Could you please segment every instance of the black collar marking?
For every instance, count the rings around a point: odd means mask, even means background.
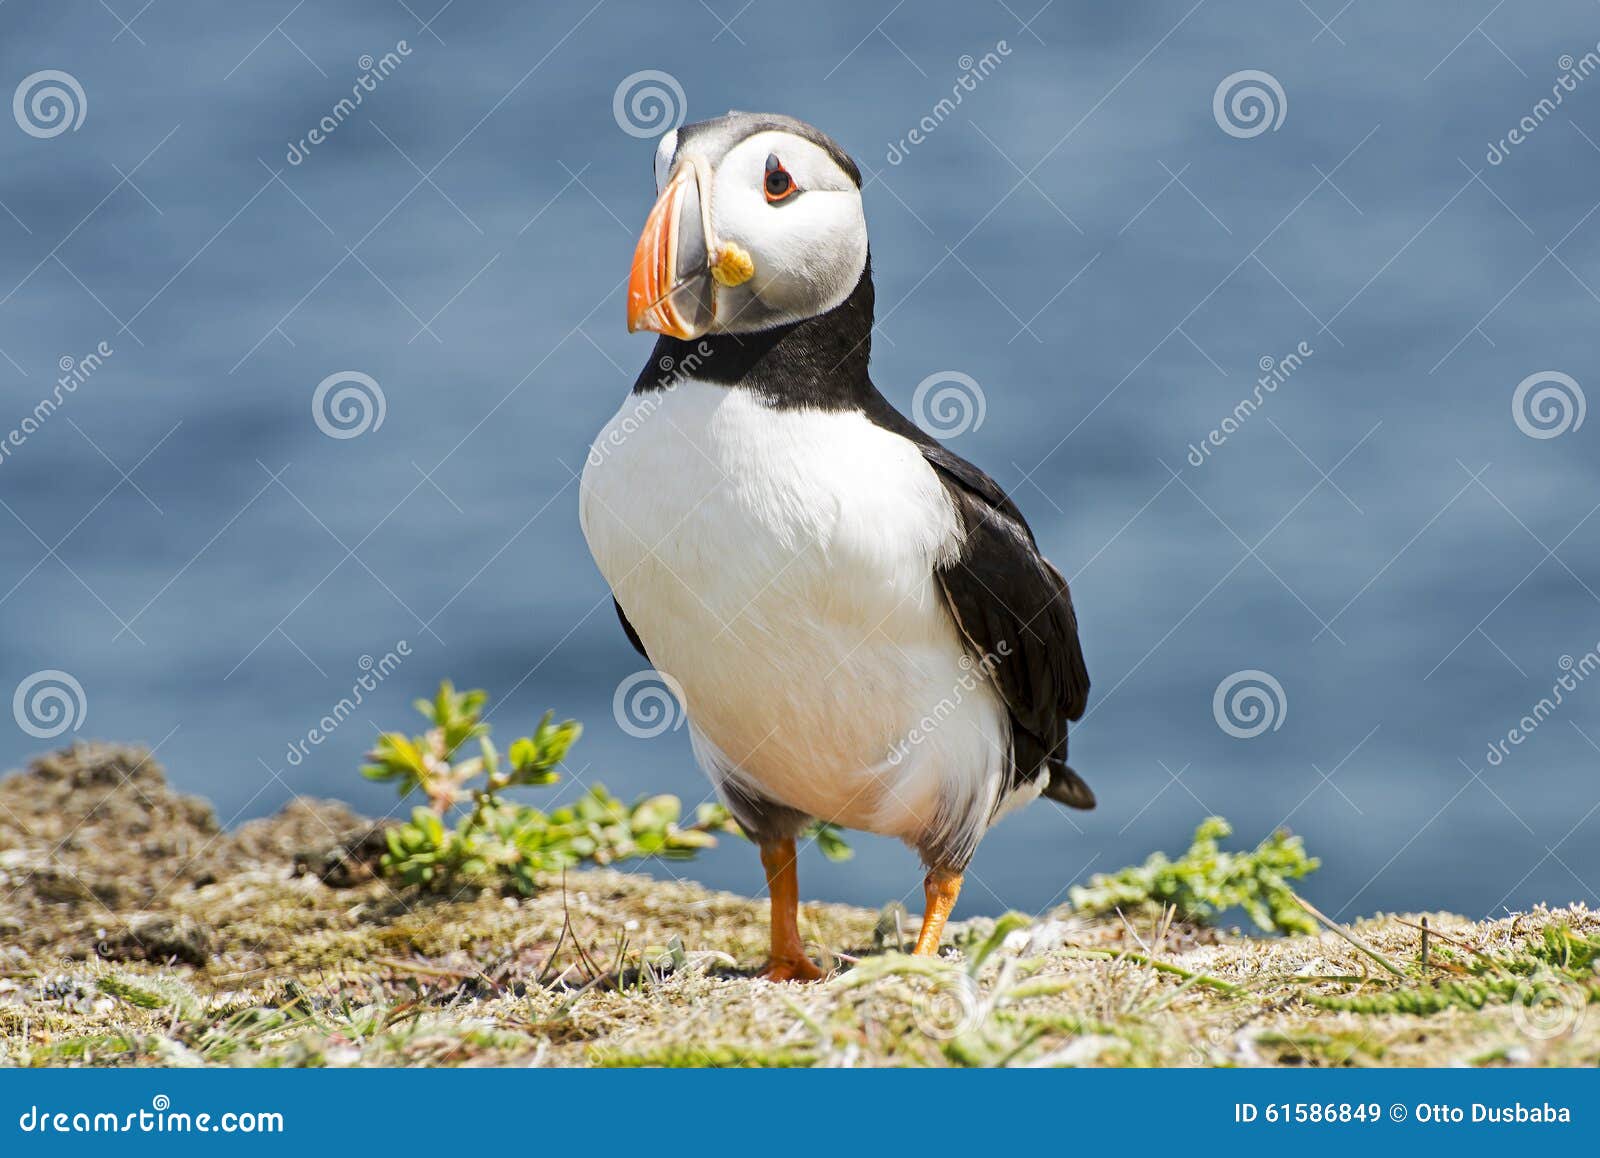
[[[839,411],[869,408],[877,394],[868,375],[874,302],[870,256],[854,290],[844,302],[824,314],[750,334],[715,334],[687,341],[662,335],[634,385],[633,393],[640,394],[666,389],[683,379],[751,389],[779,409],[809,408]]]

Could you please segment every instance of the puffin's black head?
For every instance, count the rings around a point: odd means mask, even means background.
[[[681,127],[662,137],[654,160],[658,197],[636,249],[628,291],[628,330],[649,330],[685,340],[713,333],[754,333],[821,315],[841,304],[856,287],[866,269],[868,244],[857,166],[831,138],[806,123],[785,116],[731,112],[726,116]]]

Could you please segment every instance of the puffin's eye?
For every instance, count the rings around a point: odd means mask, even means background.
[[[763,188],[768,203],[776,203],[786,200],[800,191],[787,171],[782,165],[776,154],[770,154],[766,161]]]

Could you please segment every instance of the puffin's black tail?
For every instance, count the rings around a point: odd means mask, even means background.
[[[1042,795],[1073,809],[1090,810],[1096,808],[1096,798],[1091,788],[1073,769],[1063,763],[1052,761],[1048,763],[1048,780]]]

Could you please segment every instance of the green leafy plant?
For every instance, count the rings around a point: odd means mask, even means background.
[[[1242,908],[1263,931],[1308,934],[1316,931],[1316,923],[1297,901],[1288,882],[1305,876],[1319,867],[1321,861],[1307,854],[1300,838],[1278,829],[1251,851],[1220,850],[1219,841],[1233,834],[1231,826],[1222,817],[1209,817],[1197,827],[1190,848],[1175,861],[1157,851],[1141,865],[1131,866],[1112,874],[1096,874],[1086,886],[1073,886],[1068,897],[1075,911],[1088,915],[1152,905],[1176,907],[1179,918],[1206,923],[1230,908]]]
[[[570,720],[554,726],[552,712],[547,712],[532,735],[513,741],[505,763],[488,735],[491,727],[481,721],[481,709],[487,697],[482,689],[457,693],[450,681],[444,681],[433,701],[418,699],[414,706],[433,725],[422,736],[410,737],[398,732],[382,733],[361,772],[369,779],[395,783],[402,797],[420,789],[428,796],[431,809],[441,817],[469,798],[482,805],[495,803],[499,793],[511,787],[548,785],[559,779],[555,769],[581,734],[581,725]],[[479,755],[457,760],[458,752],[476,738]],[[469,783],[481,775],[487,783],[480,789],[468,789]]]
[[[1443,943],[1411,969],[1401,984],[1375,990],[1367,985],[1356,991],[1340,993],[1307,993],[1304,1000],[1322,1009],[1371,1015],[1402,1014],[1429,1015],[1448,1010],[1477,1010],[1500,1003],[1523,1007],[1546,1031],[1545,1038],[1576,1028],[1586,1005],[1600,1003],[1600,935],[1584,935],[1563,922],[1546,925],[1537,938],[1529,938],[1520,949],[1487,952],[1431,930]]]
[[[811,839],[826,859],[833,862],[842,862],[853,858],[853,850],[845,840],[839,827],[829,822],[812,821],[802,834],[802,839]]]
[[[513,788],[548,786],[560,780],[557,769],[582,732],[577,721],[555,722],[548,711],[531,734],[514,740],[503,755],[489,737],[490,726],[481,719],[486,693],[481,690],[459,692],[445,680],[433,700],[418,700],[415,705],[431,726],[418,737],[392,732],[381,734],[361,772],[369,779],[394,784],[402,798],[420,791],[428,803],[413,809],[410,819],[386,830],[382,869],[407,884],[443,889],[456,882],[504,882],[525,895],[536,890],[539,875],[586,862],[603,865],[634,857],[686,858],[714,844],[717,831],[739,832],[729,813],[719,804],[701,804],[692,823],[681,824],[682,803],[672,795],[658,795],[627,803],[596,782],[573,802],[548,812],[503,798]],[[829,859],[844,859],[851,854],[834,826],[818,824],[810,832]]]

